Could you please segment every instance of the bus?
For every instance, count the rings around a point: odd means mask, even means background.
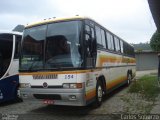
[[[0,103],[12,100],[18,100],[19,94],[18,90],[19,84],[18,70],[19,62],[19,47],[21,39],[22,33],[18,32],[8,31],[0,31]]]
[[[64,18],[55,18],[27,25],[24,30],[23,35],[21,46],[22,46],[20,58],[19,76],[20,82],[20,94],[22,98],[38,99],[38,101],[47,104],[59,105],[80,106],[86,106],[92,103],[92,104],[99,107],[102,103],[104,96],[113,90],[122,85],[127,84],[129,85],[131,81],[135,76],[136,72],[135,66],[136,66],[133,46],[129,44],[113,33],[92,19],[87,17],[75,16],[76,17]]]

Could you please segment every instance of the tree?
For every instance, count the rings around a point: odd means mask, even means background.
[[[151,38],[150,43],[151,48],[155,51],[160,51],[160,33],[157,31],[156,31]]]
[[[24,28],[24,25],[18,25],[11,31],[23,32]]]

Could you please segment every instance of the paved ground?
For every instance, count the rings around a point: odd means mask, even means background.
[[[120,119],[120,113],[122,113],[124,112],[123,108],[125,104],[125,102],[122,102],[124,101],[120,99],[126,91],[127,89],[126,87],[122,87],[114,91],[113,95],[105,99],[103,105],[99,108],[95,109],[91,106],[87,107],[78,107],[60,106],[44,105],[43,103],[35,102],[37,101],[25,100],[24,102],[20,103],[7,103],[0,106],[0,113],[4,114],[3,115],[7,114],[10,115],[15,114],[13,115],[18,115],[19,119],[26,120],[34,119],[38,120],[37,119],[41,120],[45,119],[51,120],[49,119],[62,120],[66,120],[71,119],[76,120],[74,119],[86,120],[91,119],[96,120],[98,119],[103,120],[110,120],[114,119],[115,120]],[[116,114],[117,115],[112,115],[112,114]]]
[[[121,119],[121,118],[124,113],[130,114],[134,114],[141,113],[141,114],[145,113],[143,108],[147,109],[149,107],[150,103],[147,103],[147,101],[141,100],[140,96],[132,94],[133,95],[131,95],[127,93],[128,87],[124,86],[115,91],[109,96],[104,100],[103,105],[99,108],[95,109],[91,106],[87,107],[76,107],[60,106],[44,105],[43,103],[35,102],[37,101],[27,100],[26,101],[19,103],[9,103],[1,104],[0,107],[0,113],[2,113],[3,117],[0,117],[4,120],[17,120],[18,117],[18,120],[52,120],[50,119],[57,120],[77,120],[75,119],[84,120],[107,120],[117,120]],[[143,72],[145,71],[139,71],[141,72],[137,72],[137,77],[144,76],[142,75],[149,74],[156,74],[156,71],[149,71]],[[151,112],[152,113],[159,113],[160,115],[160,111],[159,107],[154,107]],[[160,106],[160,102],[157,102],[156,105]],[[6,118],[11,118],[13,119],[3,119]],[[160,97],[156,99],[159,101]]]

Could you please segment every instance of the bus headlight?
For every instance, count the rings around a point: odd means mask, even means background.
[[[20,88],[30,88],[31,87],[30,83],[20,83]]]
[[[82,83],[64,83],[63,86],[63,88],[72,88],[70,89],[82,88],[83,87]]]
[[[70,85],[68,83],[64,83],[66,84],[63,84],[63,88],[70,88]]]

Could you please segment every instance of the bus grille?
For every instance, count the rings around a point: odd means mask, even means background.
[[[50,94],[33,94],[33,96],[37,99],[44,99],[57,100],[61,100],[61,96],[60,95]]]
[[[49,75],[33,75],[33,79],[57,79],[58,77],[58,75],[56,74],[51,74]]]

